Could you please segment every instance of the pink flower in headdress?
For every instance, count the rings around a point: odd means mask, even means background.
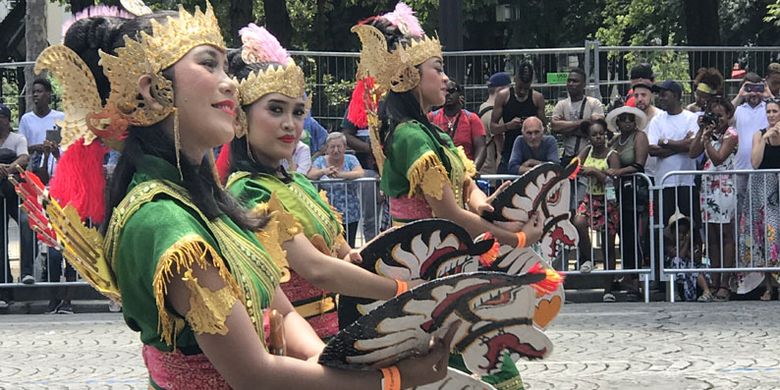
[[[242,28],[239,32],[244,48],[242,52],[242,58],[248,62],[272,62],[282,64],[287,64],[291,58],[288,52],[280,43],[276,37],[271,34],[268,30],[251,22],[247,27]]]
[[[386,19],[401,30],[403,34],[416,38],[420,38],[424,35],[424,31],[421,26],[419,21],[415,15],[415,11],[409,6],[402,2],[399,2],[396,6],[393,12],[382,15],[382,17]]]
[[[129,19],[133,17],[131,14],[127,13],[124,9],[114,6],[96,5],[97,6],[92,6],[80,11],[64,22],[62,28],[62,35],[64,36],[69,28],[76,22],[79,20],[94,17],[115,17]]]

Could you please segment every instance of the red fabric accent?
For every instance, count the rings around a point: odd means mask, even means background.
[[[369,76],[357,81],[353,90],[349,104],[346,117],[356,128],[363,129],[368,127],[366,93],[374,88],[374,80]]]
[[[632,107],[636,107],[636,99],[634,95],[634,91],[632,87],[627,93],[627,97],[626,101],[624,105],[627,106]]]
[[[228,178],[230,173],[230,150],[231,144],[230,142],[223,145],[220,151],[217,159],[215,164],[218,175],[222,184],[226,184]]]
[[[151,379],[159,387],[170,390],[179,389],[203,390],[212,389],[222,389],[227,390],[231,388],[208,359],[205,354],[185,355],[178,350],[171,352],[163,352],[144,344],[142,351],[143,358]]]
[[[450,134],[455,146],[462,146],[468,158],[474,161],[473,139],[476,137],[483,137],[486,135],[484,127],[481,120],[473,113],[466,110],[462,109],[456,128],[454,130],[454,134]],[[428,114],[429,120],[436,125],[446,133],[448,133],[448,120],[442,108]]]
[[[83,139],[79,139],[61,155],[49,184],[50,195],[63,206],[70,205],[76,209],[83,221],[90,219],[95,224],[101,224],[105,217],[105,196],[106,180],[103,165],[104,158],[109,149],[96,140],[86,147],[83,143]]]

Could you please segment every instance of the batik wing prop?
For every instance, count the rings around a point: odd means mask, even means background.
[[[515,275],[519,275],[531,272],[535,269],[541,268],[552,273],[555,270],[546,262],[531,248],[517,248],[510,246],[502,245],[496,260],[484,269],[490,271],[497,271]],[[533,318],[533,324],[543,330],[556,318],[565,300],[564,287],[560,282],[556,288],[537,294]]]
[[[57,80],[67,80],[67,83],[62,83],[61,110],[66,113],[64,119],[58,123],[61,128],[62,137],[61,148],[65,150],[80,138],[84,137],[84,145],[88,145],[97,137],[90,129],[90,118],[103,109],[100,97],[97,91],[95,79],[85,62],[74,51],[63,45],[55,45],[47,48],[40,54],[36,61],[35,70],[36,74],[48,69]]]
[[[30,214],[30,221],[34,224],[33,229],[45,238],[45,242],[61,251],[64,257],[83,278],[99,292],[118,303],[122,303],[117,283],[103,251],[103,237],[96,229],[87,227],[83,224],[77,211],[71,206],[61,207],[57,201],[48,194],[39,178],[31,172],[21,171],[20,180],[16,181],[15,188],[17,192],[23,199],[22,207]]]
[[[496,241],[489,237],[475,243],[466,230],[450,221],[442,219],[425,219],[389,229],[376,237],[361,249],[362,262],[361,266],[373,273],[393,279],[408,280],[418,279],[431,280],[447,275],[478,271],[480,262],[491,262],[498,252]],[[372,300],[341,295],[339,305],[340,323],[346,326],[382,302]]]
[[[463,320],[453,340],[453,352],[461,353],[467,368],[478,376],[499,373],[505,355],[516,361],[522,357],[533,359],[547,357],[552,350],[552,342],[532,324],[536,291],[545,285],[547,275],[542,271],[519,275],[491,272],[477,272],[444,277],[421,285],[390,300],[341,331],[327,344],[319,360],[320,364],[348,369],[373,369],[377,363],[391,364],[428,348],[432,337],[442,337],[455,321]]]
[[[493,221],[509,221],[526,222],[529,217],[529,212],[533,210],[540,214],[543,225],[543,235],[540,243],[542,257],[549,262],[553,262],[560,254],[561,248],[570,249],[575,249],[578,241],[578,237],[576,229],[570,221],[570,203],[571,191],[570,180],[576,177],[580,161],[576,160],[564,168],[557,164],[549,163],[542,164],[530,170],[516,180],[505,190],[496,196],[492,203],[495,211],[484,218]]]
[[[443,380],[413,388],[415,390],[495,390],[495,387],[477,378],[459,370],[449,367],[448,368],[447,376]]]

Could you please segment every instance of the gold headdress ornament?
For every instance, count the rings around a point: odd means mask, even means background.
[[[300,98],[305,96],[305,83],[303,71],[289,55],[274,36],[264,28],[252,23],[240,30],[243,45],[242,58],[246,63],[276,63],[280,65],[271,65],[266,69],[252,72],[240,83],[239,88],[241,105],[250,105],[262,97],[270,93],[279,93],[292,98]]]
[[[172,84],[161,74],[163,70],[174,64],[193,48],[200,45],[211,45],[224,50],[224,43],[212,6],[207,2],[206,13],[197,9],[192,15],[179,6],[178,18],[169,17],[165,25],[151,19],[152,35],[142,32],[137,40],[125,36],[125,46],[117,49],[117,56],[100,51],[100,64],[111,85],[111,91],[105,106],[101,105],[94,77],[88,67],[78,55],[64,45],[52,46],[43,51],[36,62],[35,73],[48,69],[60,81],[63,88],[62,98],[65,117],[61,124],[63,131],[62,148],[66,148],[82,136],[86,146],[97,136],[103,138],[110,144],[122,140],[129,125],[150,126],[163,120],[175,111]],[[138,93],[138,78],[149,74],[153,80],[151,93],[163,108],[156,109],[145,103]],[[151,11],[138,0],[133,0],[130,12],[146,14]]]
[[[441,44],[438,37],[431,38],[421,34],[417,37],[409,36],[410,43],[406,45],[397,44],[393,51],[389,50],[385,36],[379,29],[368,24],[360,24],[352,27],[351,31],[357,34],[362,44],[357,77],[361,78],[370,75],[375,79],[379,87],[399,93],[409,91],[419,84],[420,76],[417,66],[433,57],[442,58]],[[409,22],[397,25],[401,31],[407,31]],[[387,18],[389,14],[382,17]]]

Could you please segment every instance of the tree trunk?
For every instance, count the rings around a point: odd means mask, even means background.
[[[26,4],[25,25],[25,33],[26,61],[35,61],[40,53],[47,47],[46,14],[47,10],[47,0],[27,0]],[[35,77],[32,66],[25,67],[25,102],[28,109],[32,108],[32,85]]]
[[[254,16],[253,11],[254,1],[246,0],[231,0],[230,3],[229,19],[230,31],[227,41],[228,45],[234,47],[240,47],[240,42],[238,32],[241,28],[254,21]]]
[[[94,0],[70,0],[69,2],[70,6],[70,10],[72,14],[74,14],[87,8],[94,5]],[[108,3],[104,1],[101,3],[105,4]]]
[[[290,19],[286,4],[286,0],[267,0],[263,1],[264,7],[265,20],[267,29],[274,35],[285,48],[289,48],[291,43],[293,33]]]
[[[683,4],[687,34],[687,45],[692,46],[717,46],[721,44],[718,11],[719,0],[684,0]],[[723,52],[700,52],[699,59],[691,58],[691,74],[694,75],[699,67],[717,67],[721,66],[723,62],[722,58]],[[718,69],[723,73],[726,69]]]

